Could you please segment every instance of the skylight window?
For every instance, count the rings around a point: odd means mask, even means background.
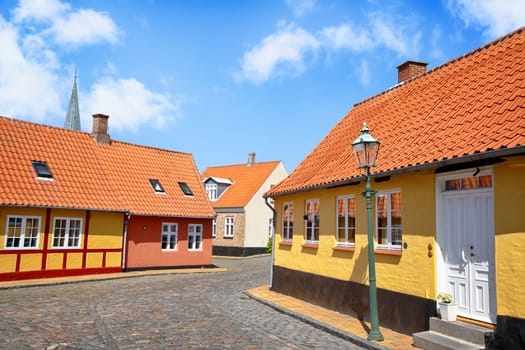
[[[180,182],[178,183],[184,194],[189,196],[193,196],[193,193],[187,184],[188,183],[182,182]]]
[[[53,177],[49,169],[49,168],[45,162],[37,161],[32,161],[32,164],[38,178],[51,179],[53,179]]]
[[[149,180],[152,186],[156,193],[165,193],[164,189],[160,183],[160,181],[155,179],[151,179]]]

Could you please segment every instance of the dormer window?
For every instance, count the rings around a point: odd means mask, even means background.
[[[149,180],[152,186],[156,193],[165,193],[164,189],[160,183],[160,181],[155,179],[151,179]]]
[[[37,161],[32,161],[32,164],[36,173],[37,177],[37,178],[48,179],[53,179],[53,177],[49,169],[49,168],[45,162]]]
[[[207,183],[206,186],[206,191],[210,200],[213,201],[217,200],[217,193],[218,187],[216,183]]]
[[[188,196],[193,196],[193,193],[187,184],[188,183],[182,182],[178,182],[179,185],[184,194]]]

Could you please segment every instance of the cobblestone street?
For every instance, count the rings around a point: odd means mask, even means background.
[[[263,305],[244,295],[242,291],[268,283],[270,256],[244,259],[215,259],[215,265],[228,268],[228,272],[147,276],[60,285],[0,290],[0,303],[2,307],[0,318],[0,348],[6,349],[213,349],[361,349],[353,344]]]

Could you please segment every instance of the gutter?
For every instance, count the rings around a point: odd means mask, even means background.
[[[525,146],[520,146],[510,148],[503,148],[496,150],[491,150],[486,152],[445,159],[431,162],[427,162],[422,164],[410,165],[406,167],[383,171],[371,174],[371,178],[377,178],[404,173],[455,165],[497,158],[506,157],[525,155]],[[331,188],[348,185],[357,184],[361,181],[365,181],[367,176],[361,175],[362,176],[348,178],[309,186],[276,193],[265,193],[264,198],[270,197],[274,198],[286,195],[326,188]]]
[[[272,245],[271,260],[270,273],[270,277],[269,286],[270,290],[272,288],[273,278],[274,261],[275,243],[275,237],[276,233],[275,230],[276,226],[275,224],[276,216],[276,212],[274,207],[268,202],[269,198],[264,196],[265,200],[265,204],[271,209],[273,217],[273,224]]]
[[[131,216],[131,212],[127,212],[127,213],[124,218],[123,240],[122,255],[122,271],[126,271],[127,251],[127,236],[128,222]]]

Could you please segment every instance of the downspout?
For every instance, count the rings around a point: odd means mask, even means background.
[[[128,222],[131,216],[131,212],[126,212],[124,218],[123,238],[122,259],[122,271],[124,272],[126,271],[127,251],[127,236]]]
[[[270,290],[272,288],[273,278],[273,274],[275,245],[275,234],[276,234],[275,230],[276,226],[275,222],[276,218],[276,213],[275,209],[268,201],[268,197],[265,197],[265,204],[271,209],[273,217],[273,224],[272,245],[271,259],[270,274],[270,279],[269,286]]]

